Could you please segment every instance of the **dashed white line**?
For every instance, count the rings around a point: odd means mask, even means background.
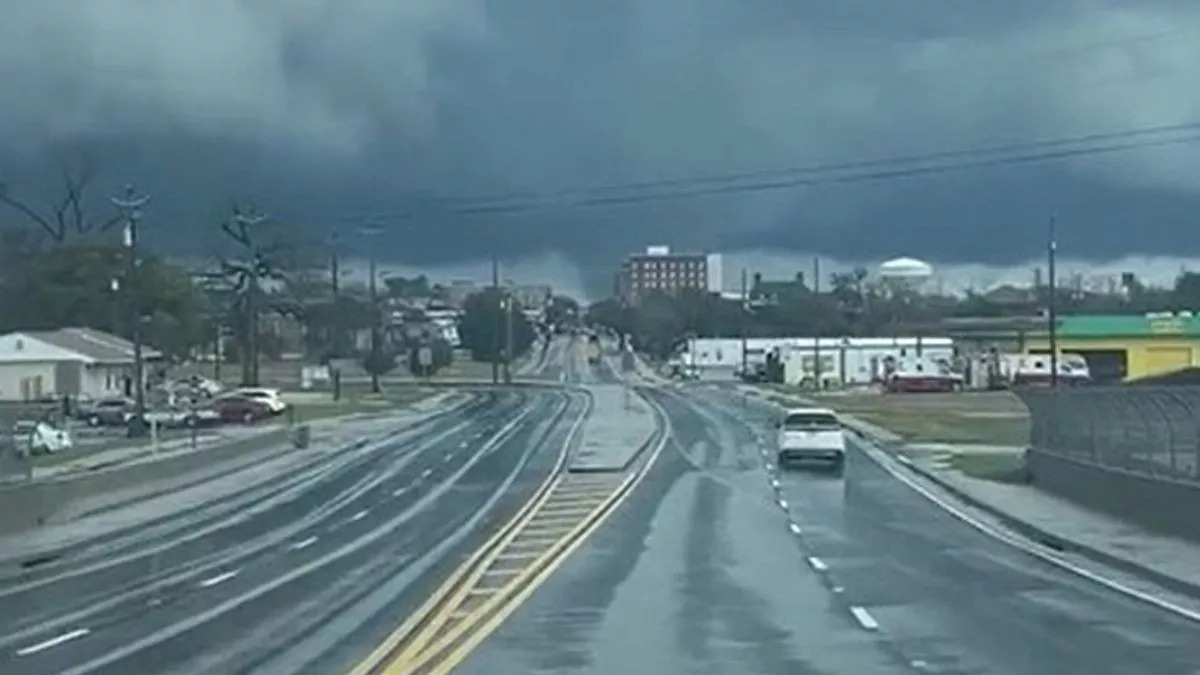
[[[368,513],[368,510],[361,510],[354,515],[350,519],[351,522],[355,522],[365,518]]]
[[[864,607],[858,606],[850,606],[851,613],[863,629],[873,631],[878,630],[879,624],[875,619]]]
[[[59,635],[55,637],[33,645],[17,650],[16,654],[19,656],[25,656],[37,653],[57,646],[69,641],[83,637],[89,634],[90,630],[86,628],[80,628]]]
[[[433,472],[432,471],[431,469],[425,469],[421,474],[421,479],[425,479],[431,476]]]
[[[787,510],[788,508],[788,504],[787,500],[783,499],[781,499],[777,501],[778,506],[782,509]]]
[[[829,570],[825,562],[819,558],[814,556],[809,556],[807,560],[809,564],[814,570],[823,572]]]
[[[775,489],[779,489],[780,487],[780,482],[776,479],[772,478],[770,482],[771,486]]]
[[[799,525],[795,523],[790,523],[789,526],[790,531],[795,535],[801,535],[801,529]]]
[[[311,536],[293,544],[288,548],[293,551],[298,551],[310,546],[318,540],[318,536]]]
[[[454,455],[454,453],[450,452],[444,454],[443,461],[445,463],[447,463],[451,461]]]
[[[239,574],[239,570],[233,570],[204,580],[198,583],[199,587],[206,588],[217,585],[234,578]]]
[[[396,489],[392,491],[391,495],[394,497],[398,497],[402,495],[409,489],[405,486],[406,487],[401,487]]]
[[[467,448],[469,444],[469,441],[463,440],[459,445],[460,448]]]
[[[769,462],[765,465],[766,471],[770,472],[774,470],[774,466],[770,463]]]

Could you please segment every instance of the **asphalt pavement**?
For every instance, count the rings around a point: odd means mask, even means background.
[[[513,675],[529,673],[737,673],[867,675],[874,673],[930,673],[1026,675],[1070,674],[1195,674],[1200,663],[1200,624],[1135,600],[1021,552],[962,523],[882,469],[858,449],[852,447],[843,477],[800,471],[778,472],[773,465],[770,426],[762,413],[723,395],[655,393],[672,424],[673,439],[645,480],[628,501],[455,672],[468,674]]]
[[[572,423],[587,406],[583,396],[564,392],[524,390],[493,393],[414,432],[339,454],[338,459],[298,476],[281,476],[279,486],[220,516],[184,512],[147,529],[81,547],[64,560],[0,582],[0,673],[140,673],[341,672],[405,618],[433,587],[477,545],[493,525],[512,516],[554,465]]]

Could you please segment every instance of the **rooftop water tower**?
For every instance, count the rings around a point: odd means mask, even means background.
[[[878,269],[878,275],[892,292],[905,291],[917,291],[933,276],[933,267],[926,262],[910,257],[899,257],[882,263]]]

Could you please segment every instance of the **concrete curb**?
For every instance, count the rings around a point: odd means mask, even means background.
[[[1057,551],[1077,554],[1118,570],[1144,578],[1170,590],[1200,600],[1200,585],[1171,576],[1140,563],[1108,553],[1089,545],[1061,536],[1029,522],[972,495],[948,481],[937,473],[913,462],[899,459],[902,455],[894,446],[894,442],[882,439],[859,426],[856,420],[847,420],[846,424],[855,435],[898,459],[899,463],[912,472],[932,482],[958,500],[997,519],[1011,530],[1032,541]]]

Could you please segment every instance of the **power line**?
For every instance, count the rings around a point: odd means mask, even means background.
[[[540,194],[527,192],[426,201],[425,205],[441,205],[436,215],[498,215],[554,208],[581,208],[612,206],[710,196],[906,178],[964,170],[1053,161],[1156,147],[1200,142],[1200,121],[1005,145],[990,146],[785,169],[686,177],[589,187],[573,188]],[[348,219],[408,219],[430,214],[418,208],[352,216]]]

